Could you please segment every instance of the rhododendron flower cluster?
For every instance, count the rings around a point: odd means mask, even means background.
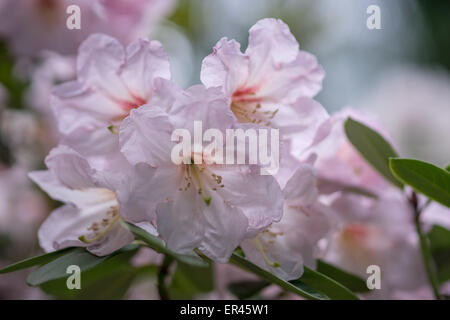
[[[313,254],[317,241],[325,235],[328,227],[326,215],[317,198],[316,175],[312,166],[287,155],[286,167],[288,182],[280,184],[276,176],[260,175],[260,164],[224,164],[208,158],[208,154],[196,154],[197,147],[193,144],[187,161],[173,163],[171,156],[175,143],[171,137],[176,129],[183,128],[193,132],[194,121],[200,121],[204,130],[217,128],[225,137],[227,129],[272,127],[281,130],[286,146],[302,145],[304,150],[318,143],[319,129],[327,123],[328,115],[322,106],[311,98],[320,90],[323,72],[313,55],[298,50],[298,44],[283,21],[265,18],[250,29],[250,43],[245,55],[240,52],[237,43],[222,39],[203,63],[202,79],[206,86],[200,84],[184,90],[171,81],[169,61],[160,42],[141,39],[124,48],[117,39],[101,34],[93,34],[80,45],[77,60],[77,79],[57,86],[53,90],[51,102],[61,136],[60,146],[52,150],[46,161],[48,171],[30,173],[30,177],[54,198],[67,204],[51,214],[38,233],[41,245],[47,252],[70,246],[86,246],[93,254],[106,255],[132,241],[132,234],[121,224],[121,220],[147,227],[164,240],[168,248],[182,254],[188,254],[195,249],[211,259],[225,263],[240,244],[250,259],[264,268],[272,268],[285,279],[294,279],[301,275],[304,261],[313,266]],[[298,255],[292,255],[291,247],[297,247]],[[230,69],[228,63],[242,63]]]

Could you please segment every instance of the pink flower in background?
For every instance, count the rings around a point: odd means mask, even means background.
[[[329,241],[329,246],[325,255],[324,259],[346,270],[364,278],[368,278],[367,269],[371,264],[381,267],[381,290],[373,290],[368,296],[372,298],[388,298],[396,292],[416,290],[427,284],[425,273],[418,242],[413,222],[413,212],[408,202],[397,195],[386,196],[377,200],[372,200],[364,207],[360,204],[361,196],[351,195],[342,195],[332,203],[331,207],[336,213],[336,218],[334,223],[335,231]]]
[[[367,115],[346,109],[333,115],[331,119],[332,129],[329,136],[312,149],[318,156],[316,166],[319,173],[319,198],[327,202],[334,213],[332,221],[333,226],[331,235],[327,242],[327,248],[324,258],[345,270],[367,278],[366,269],[371,265],[378,265],[382,271],[381,290],[372,291],[369,298],[388,298],[397,292],[415,290],[426,284],[426,278],[414,225],[412,208],[405,198],[402,192],[388,182],[369,165],[348,140],[344,131],[344,122],[349,116],[368,125],[390,140],[385,131]],[[349,190],[353,187],[361,188],[375,194],[379,198],[374,198],[353,193]]]
[[[45,218],[48,208],[46,202],[33,187],[27,176],[27,169],[17,165],[9,168],[0,168],[0,233],[6,234],[13,240],[13,244],[29,246],[34,240],[34,235],[35,229],[41,221]]]
[[[133,164],[145,162],[157,169],[152,179],[148,178],[148,185],[153,191],[147,195],[148,209],[147,222],[156,219],[157,229],[169,248],[181,253],[186,253],[197,247],[207,256],[220,262],[226,262],[233,251],[245,238],[253,236],[273,222],[281,219],[283,198],[280,187],[272,176],[260,175],[260,167],[256,165],[225,165],[212,161],[206,161],[206,153],[201,154],[202,164],[175,164],[170,157],[175,142],[171,141],[172,131],[179,128],[188,129],[193,138],[193,121],[202,121],[203,131],[213,127],[224,133],[226,128],[233,128],[235,120],[228,106],[228,99],[216,88],[207,89],[199,84],[188,89],[174,102],[170,114],[155,106],[146,106],[132,110],[129,117],[125,119],[120,129],[120,140],[121,150],[127,159]],[[197,157],[194,145],[192,157]]]
[[[347,118],[351,117],[358,121],[365,123],[386,137],[386,132],[369,117],[355,110],[349,109],[345,109],[332,115],[330,120],[331,126],[331,132],[323,141],[312,149],[318,156],[316,166],[319,171],[319,188],[322,193],[331,193],[341,189],[343,186],[357,186],[376,193],[392,190],[390,184],[372,168],[347,139],[344,130],[344,123]]]
[[[134,1],[120,0],[3,0],[0,6],[0,35],[6,37],[14,53],[21,56],[35,56],[43,50],[51,50],[63,54],[74,54],[80,43],[93,33],[101,32],[117,37],[125,43],[133,41],[142,36],[148,36],[151,30],[158,20],[169,14],[174,6],[175,1],[169,0],[138,0]],[[69,30],[66,25],[66,21],[69,16],[66,12],[69,5],[78,5],[81,12],[81,28]]]
[[[169,99],[169,93],[164,91],[176,86],[163,80],[170,78],[170,69],[167,56],[159,41],[140,40],[131,44],[126,49],[115,39],[105,35],[96,34],[90,36],[80,47],[77,59],[77,80],[65,83],[56,87],[53,92],[52,105],[62,137],[61,143],[69,146],[101,167],[108,165],[108,161],[118,153],[118,131],[121,123],[131,110],[139,107],[155,99],[159,101],[155,92],[159,90],[161,99]]]
[[[299,45],[286,24],[280,20],[274,19],[264,19],[257,22],[249,31],[249,43],[245,53],[241,52],[239,43],[234,40],[223,38],[214,47],[213,52],[202,61],[201,80],[207,87],[221,86],[226,94],[231,100],[230,108],[239,121],[271,126],[280,129],[283,138],[292,138],[294,154],[300,155],[303,150],[311,145],[315,140],[324,137],[317,137],[319,128],[328,118],[328,114],[319,103],[310,98],[320,91],[324,72],[314,56],[304,51],[299,51]]]
[[[288,182],[283,190],[285,199],[283,216],[280,222],[274,223],[252,239],[248,239],[241,243],[241,247],[249,260],[285,280],[291,280],[298,279],[303,273],[303,265],[314,268],[318,241],[326,236],[330,226],[328,217],[330,209],[317,201],[318,192],[316,186],[316,171],[308,164],[304,164],[299,168]]]
[[[100,256],[107,255],[111,253],[132,241],[135,236],[125,227],[120,222],[134,216],[134,209],[140,214],[139,209],[146,193],[151,191],[145,187],[146,180],[142,180],[142,177],[151,177],[154,170],[143,164],[133,167],[120,166],[121,172],[101,172],[91,168],[87,161],[74,151],[67,147],[61,146],[52,151],[46,159],[48,171],[34,171],[29,174],[30,178],[35,182],[54,199],[64,202],[63,206],[53,211],[40,228],[38,234],[40,245],[47,252],[73,246],[83,246],[93,253]],[[155,234],[154,230],[150,224],[140,225]],[[126,192],[131,188],[135,188],[136,192],[131,196]]]

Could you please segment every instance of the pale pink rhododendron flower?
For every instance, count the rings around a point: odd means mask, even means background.
[[[3,0],[0,4],[0,35],[6,37],[14,53],[23,56],[35,56],[43,50],[51,50],[63,54],[74,54],[80,43],[93,33],[101,32],[117,37],[125,43],[135,40],[139,37],[146,36],[158,21],[172,11],[174,0],[137,0],[133,1],[121,0]],[[65,12],[70,5],[77,5],[80,9],[80,29],[68,29],[66,25],[70,15]]]
[[[310,164],[302,164],[287,183],[283,191],[285,200],[283,217],[280,222],[274,223],[252,239],[245,240],[241,245],[247,259],[285,280],[292,280],[297,279],[302,275],[305,265],[314,269],[318,241],[326,236],[329,230],[329,208],[317,201],[316,172]]]
[[[241,52],[239,43],[234,40],[223,38],[216,44],[212,53],[203,60],[201,75],[202,83],[209,87],[221,86],[227,96],[231,99],[230,108],[239,121],[269,126],[280,129],[282,138],[292,138],[293,146],[296,155],[300,155],[303,150],[321,138],[318,130],[328,118],[328,114],[320,104],[311,98],[320,91],[324,72],[314,56],[304,51],[299,51],[299,45],[286,24],[280,20],[274,19],[262,19],[249,29],[249,43],[245,53]]]
[[[133,164],[144,162],[157,169],[153,177],[148,182],[148,186],[153,191],[147,195],[148,207],[146,221],[155,221],[159,233],[169,248],[181,253],[185,253],[197,248],[209,257],[220,262],[226,262],[233,251],[245,238],[254,236],[273,222],[281,219],[283,199],[280,187],[272,176],[260,175],[260,167],[256,165],[221,164],[203,149],[202,154],[195,154],[195,145],[190,160],[177,164],[172,161],[171,155],[175,142],[171,141],[171,136],[174,130],[180,128],[187,129],[193,138],[194,121],[201,121],[203,130],[211,128],[219,130],[225,135],[225,129],[235,126],[235,119],[228,107],[228,101],[218,88],[207,89],[203,86],[197,85],[187,90],[172,104],[170,114],[164,111],[167,107],[161,108],[151,105],[132,110],[129,117],[125,119],[120,129],[120,140],[121,150],[127,159]],[[202,160],[197,164],[192,160],[198,157]]]
[[[100,256],[107,255],[122,247],[132,241],[134,237],[130,231],[121,224],[122,220],[130,221],[137,211],[139,216],[139,209],[145,199],[142,195],[151,191],[145,187],[146,178],[150,177],[155,170],[144,164],[134,167],[122,165],[120,173],[114,172],[103,172],[93,169],[85,159],[68,147],[60,146],[52,151],[46,159],[46,163],[49,170],[31,172],[28,176],[54,199],[66,203],[51,213],[38,232],[39,241],[42,248],[47,252],[71,246],[83,246],[93,253]],[[140,226],[155,234],[154,230],[149,223]],[[134,187],[137,191],[132,195],[127,192]]]
[[[413,212],[408,202],[398,196],[384,197],[377,200],[371,200],[370,204],[364,207],[358,203],[362,196],[350,195],[343,195],[332,203],[337,218],[335,224],[336,230],[330,240],[325,259],[348,271],[356,274],[367,279],[367,268],[372,265],[380,266],[381,272],[381,290],[373,290],[368,297],[389,298],[395,292],[416,290],[427,283],[419,246],[413,223]]]
[[[102,167],[108,165],[108,161],[118,153],[118,130],[123,119],[127,117],[131,110],[139,107],[157,98],[155,91],[159,88],[162,95],[166,94],[164,90],[167,86],[171,87],[175,85],[163,79],[170,79],[170,68],[167,56],[161,44],[157,41],[138,40],[125,48],[115,39],[105,35],[97,34],[90,36],[80,47],[77,59],[77,80],[58,85],[53,91],[52,104],[55,113],[62,138],[61,143],[69,146],[87,158],[97,166]]]

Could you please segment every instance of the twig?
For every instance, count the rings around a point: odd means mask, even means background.
[[[173,261],[174,260],[170,257],[166,255],[164,258],[162,263],[159,269],[157,278],[158,282],[158,291],[160,298],[160,300],[170,300],[168,292],[166,285],[166,278],[168,274],[169,268],[169,267]]]

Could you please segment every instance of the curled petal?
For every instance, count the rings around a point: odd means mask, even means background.
[[[224,91],[227,96],[231,96],[233,92],[243,85],[248,77],[248,70],[249,66],[248,57],[243,54],[240,49],[240,44],[234,40],[229,40],[226,38],[222,38],[215,46],[212,53],[203,60],[201,71],[201,81],[208,87],[214,87],[223,86]]]

